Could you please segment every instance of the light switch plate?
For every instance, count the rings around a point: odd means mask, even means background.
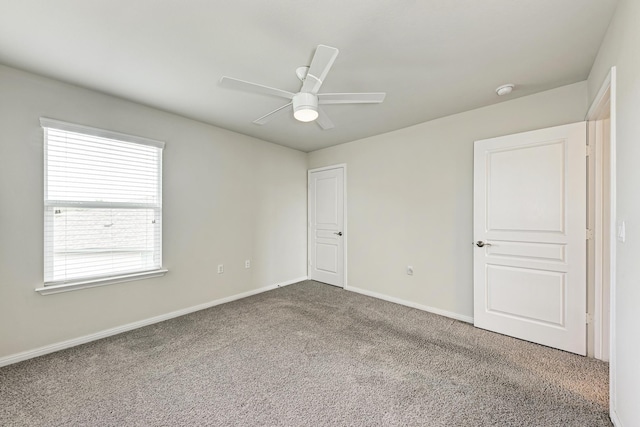
[[[617,233],[617,240],[624,243],[626,239],[626,228],[625,221],[620,221],[618,222]]]

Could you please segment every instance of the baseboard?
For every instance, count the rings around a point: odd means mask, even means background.
[[[344,288],[346,290],[383,300],[417,309],[439,315],[469,323],[473,323],[473,318],[471,317],[448,311],[433,307],[423,305],[382,294],[363,289],[350,286]]]
[[[622,423],[618,417],[616,412],[614,411],[616,410],[611,410],[609,415],[612,422],[615,427],[624,427]]]
[[[306,276],[271,285],[201,304],[128,324],[87,335],[77,338],[52,344],[0,358],[0,367],[5,366],[40,356],[76,346],[146,326],[174,318],[222,304],[244,298],[271,290],[307,280]]]
[[[270,287],[266,287],[270,289],[263,288],[266,290],[276,289],[277,288],[286,286],[304,281],[308,280],[308,276],[304,276],[298,278],[283,282],[272,285]],[[261,292],[256,292],[259,293]]]

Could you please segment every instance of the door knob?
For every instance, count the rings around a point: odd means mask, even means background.
[[[482,241],[481,242],[480,240],[475,243],[477,247],[491,246],[491,244],[490,243],[486,243]]]
[[[334,232],[333,234],[340,236],[344,235],[343,234],[342,232]]]

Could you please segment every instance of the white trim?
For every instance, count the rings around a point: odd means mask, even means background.
[[[83,289],[107,285],[151,278],[164,276],[169,271],[166,269],[159,269],[150,271],[134,273],[116,276],[89,279],[57,284],[55,281],[40,288],[34,290],[42,295],[47,295],[78,290]]]
[[[609,415],[612,422],[615,427],[624,427],[617,414],[614,410],[611,410]]]
[[[610,123],[610,161],[609,165],[610,183],[609,193],[610,201],[610,267],[609,281],[610,285],[610,301],[609,360],[609,398],[610,416],[615,426],[622,426],[616,414],[616,247],[617,243],[616,236],[617,217],[616,210],[616,123],[617,113],[616,109],[617,97],[617,70],[614,65],[606,77],[586,116],[586,120],[593,120],[600,114],[603,107],[603,103],[608,91],[609,95]]]
[[[438,308],[418,304],[413,302],[390,296],[367,290],[354,287],[349,287],[348,291],[354,292],[375,298],[394,303],[409,307],[428,312],[450,318],[473,324],[473,317],[463,315]]]
[[[119,202],[84,201],[75,201],[49,200],[45,199],[44,206],[78,208],[96,208],[98,209],[103,208],[126,209],[162,209],[161,202],[156,203],[141,203]]]
[[[348,236],[349,238],[348,229],[348,211],[347,207],[348,203],[347,190],[347,165],[347,163],[340,164],[344,171],[343,182],[344,186],[343,193],[343,205],[344,215],[343,219],[344,237],[344,276],[343,289],[347,290],[348,280]]]
[[[145,145],[152,146],[162,149],[164,148],[165,144],[164,142],[148,138],[132,135],[81,125],[66,122],[44,117],[40,117],[40,123],[41,127],[86,134],[99,137],[118,140]]]
[[[603,82],[598,92],[585,117],[586,121],[592,120],[600,112],[598,110],[602,107],[601,104],[604,98],[606,93],[609,89],[612,83],[612,78],[615,74],[615,66],[610,71]]]
[[[80,337],[44,346],[34,349],[6,356],[0,358],[0,367],[5,366],[40,356],[76,346],[146,326],[188,314],[222,304],[244,298],[271,290],[307,280],[306,276],[271,285],[205,303],[142,320]]]
[[[311,169],[308,170],[308,175],[313,172],[319,172],[323,171],[328,170],[343,168],[346,170],[348,164],[344,163],[340,163],[342,164],[337,164],[329,166],[322,167]]]
[[[616,290],[617,286],[616,279],[617,258],[616,249],[617,242],[616,238],[617,214],[616,210],[617,190],[616,178],[617,174],[617,144],[616,140],[617,134],[617,71],[616,67],[612,67],[610,74],[610,172],[610,216],[611,226],[610,233],[611,237],[610,252],[610,366],[610,413],[614,415],[617,420],[616,409],[616,317]],[[617,426],[621,426],[619,419]]]
[[[343,168],[343,218],[344,266],[343,289],[347,290],[348,274],[348,225],[347,192],[347,164],[344,163],[334,165],[311,169],[308,170],[307,200],[307,219],[309,218],[310,205],[309,192],[310,191],[311,173]],[[308,236],[307,255],[307,271],[309,276],[309,266],[310,246],[312,242],[310,235],[309,220],[307,220]]]
[[[297,278],[278,283],[266,287],[260,288],[258,289],[264,289],[263,291],[259,292],[255,292],[256,294],[259,293],[278,288],[287,286],[308,280],[308,276],[304,276]]]
[[[600,360],[608,359],[608,352],[602,347],[608,332],[603,329],[604,319],[604,312],[603,308],[604,292],[603,272],[604,264],[604,236],[605,238],[603,207],[609,196],[609,192],[605,189],[603,184],[604,174],[609,172],[603,160],[604,151],[602,122],[601,120],[590,121],[590,129],[594,133],[589,135],[589,144],[594,143],[594,159],[590,159],[594,169],[590,172],[594,186],[593,193],[594,197],[590,204],[594,214],[592,221],[594,253],[589,262],[593,262],[594,282],[593,340],[594,350],[593,356]]]

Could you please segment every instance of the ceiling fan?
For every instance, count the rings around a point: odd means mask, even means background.
[[[257,119],[253,123],[262,125],[280,115],[293,111],[294,118],[302,122],[310,122],[315,120],[323,130],[332,129],[334,125],[320,105],[339,104],[382,103],[387,93],[318,93],[326,76],[331,68],[339,52],[336,48],[318,44],[310,66],[304,66],[296,69],[296,75],[302,82],[301,89],[296,93],[291,92],[225,76],[221,77],[220,84],[224,87],[261,93],[280,97],[292,100],[287,104]]]

